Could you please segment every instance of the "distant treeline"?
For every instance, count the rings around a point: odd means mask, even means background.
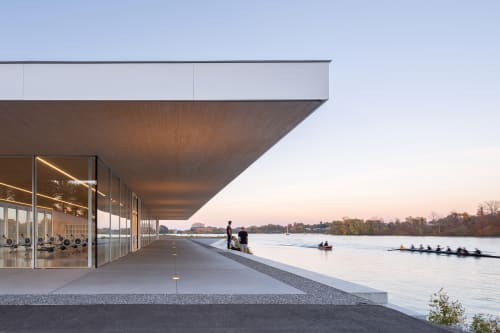
[[[338,235],[400,235],[423,236],[487,236],[500,237],[500,201],[489,201],[480,205],[476,215],[470,215],[466,213],[451,212],[447,217],[439,217],[435,214],[429,219],[422,217],[407,217],[404,221],[398,220],[387,222],[380,219],[369,219],[365,220],[356,218],[344,218],[341,220],[334,220],[330,222],[321,222],[318,224],[306,224],[297,222],[288,225],[288,233],[322,233]],[[287,230],[286,226],[269,224],[262,226],[254,226],[247,228],[250,233],[283,233]]]
[[[452,213],[446,217],[428,221],[422,217],[408,217],[403,221],[398,220],[388,223],[378,220],[345,219],[341,221],[333,221],[329,224],[327,233],[341,235],[400,235],[425,236],[500,236],[500,216],[472,216],[465,213]]]
[[[408,217],[403,220],[386,221],[374,218],[365,220],[357,218],[345,218],[328,222],[320,222],[316,224],[307,224],[295,222],[286,226],[274,224],[247,227],[248,233],[285,233],[288,229],[288,233],[315,233],[341,235],[399,235],[422,236],[483,236],[500,237],[500,201],[488,201],[479,205],[476,215],[453,212],[444,217],[440,217],[433,213],[431,218],[419,217]],[[226,234],[226,228],[207,227],[211,230],[185,231],[192,234],[203,233]],[[233,233],[238,231],[237,225],[233,229]]]

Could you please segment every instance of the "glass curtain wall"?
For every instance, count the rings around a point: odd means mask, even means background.
[[[140,244],[140,238],[139,240],[140,232],[139,210],[139,201],[137,197],[133,194],[132,197],[132,222],[131,226],[132,244],[132,251],[136,251],[139,248]]]
[[[151,214],[150,216],[150,238],[149,243],[155,242],[157,233],[156,226],[156,220]]]
[[[37,232],[35,245],[36,249],[36,268],[89,267],[89,253],[92,242],[92,229],[95,222],[93,211],[95,204],[95,157],[53,157],[37,156],[35,173],[36,177],[36,200],[37,210],[36,214]],[[43,208],[52,210],[48,214]]]
[[[156,238],[156,221],[151,216],[148,209],[143,208],[141,211],[141,218],[140,225],[141,235],[140,239],[142,247],[148,245],[153,242]]]
[[[147,210],[142,210],[140,200],[108,166],[96,157],[46,156],[35,156],[13,157],[1,156],[0,164],[0,267],[44,268],[97,267],[119,258],[140,247],[150,244],[155,238],[155,223],[150,219]]]
[[[0,232],[1,236],[0,257],[0,267],[44,268],[49,267],[88,267],[89,245],[89,233],[95,220],[92,210],[95,194],[94,157],[59,157],[31,156],[29,157],[0,157]]]
[[[117,259],[127,254],[132,251],[134,235],[133,220],[138,211],[137,198],[122,180],[102,161],[98,159],[97,166],[98,173],[97,181],[98,185],[96,189],[104,195],[97,195],[97,242],[98,246],[97,253],[97,267]]]
[[[31,268],[33,262],[32,237],[32,223],[33,219],[32,208],[32,185],[33,162],[32,157],[2,157],[0,160],[0,234],[1,238],[0,243],[0,267],[8,267]]]
[[[112,175],[111,192],[111,231],[110,239],[111,255],[111,261],[118,259],[121,255],[120,242],[120,209],[121,211],[120,202],[120,179],[114,175]]]
[[[110,254],[111,252],[110,241],[110,186],[111,182],[110,169],[99,160],[97,164],[97,188],[100,194],[97,200],[97,265],[100,266],[110,261]]]
[[[146,242],[146,225],[145,214],[143,210],[141,210],[140,229],[141,248],[147,245]]]
[[[121,182],[120,207],[120,243],[121,257],[129,253],[131,245],[130,242],[130,237],[131,233],[130,226],[131,204],[131,194],[128,188]]]

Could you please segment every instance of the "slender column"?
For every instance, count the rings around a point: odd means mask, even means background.
[[[159,240],[159,219],[157,216],[156,221],[156,240]]]
[[[122,251],[122,182],[121,178],[118,178],[118,188],[119,192],[118,201],[118,241],[119,247],[118,245],[119,253],[118,258],[122,257],[123,256]]]
[[[15,207],[15,216],[16,226],[15,230],[16,234],[16,240],[19,245],[19,211],[18,207]],[[27,219],[27,223],[29,223],[29,214],[28,214]],[[27,229],[26,232],[28,231]],[[28,211],[26,212],[28,213]],[[23,233],[24,235],[24,232]]]
[[[108,244],[109,244],[108,248],[109,262],[113,261],[112,256],[112,249],[113,245],[112,238],[112,230],[111,226],[112,218],[112,201],[114,197],[114,195],[112,187],[112,179],[113,175],[111,171],[110,167],[107,167],[108,175],[108,179],[109,197],[107,201],[108,203],[109,220],[108,223],[109,223],[108,228],[109,232],[108,237],[109,235]]]
[[[99,161],[97,156],[98,155],[94,156],[94,165],[95,175],[96,185],[95,183],[96,202],[94,211],[95,213],[95,225],[93,238],[89,238],[88,242],[88,246],[95,249],[94,250],[94,254],[93,259],[94,257],[95,268],[97,268],[99,264],[98,261],[98,236],[97,238],[98,232],[98,212],[97,208],[99,204],[98,203],[100,199],[98,194],[99,188],[98,189],[99,169]]]
[[[134,195],[130,189],[127,190],[127,191],[129,206],[129,219],[130,217],[129,224],[129,231],[128,231],[130,236],[129,241],[129,251],[127,252],[134,252],[134,232],[132,231],[134,227]]]
[[[47,217],[47,213],[44,209],[43,214],[43,238],[46,239],[46,235],[48,234],[48,226]]]
[[[137,231],[137,239],[138,237],[137,245],[137,249],[141,249],[142,247],[142,227],[143,229],[142,222],[142,211],[141,202],[139,198],[137,198],[137,219],[138,221],[137,226],[138,224]]]
[[[92,195],[92,189],[94,185],[90,182],[93,180],[93,174],[92,170],[93,164],[92,162],[93,158],[88,158],[88,178],[87,176],[88,182],[88,211],[87,209],[88,218],[87,225],[88,223],[87,240],[87,250],[88,264],[88,268],[93,268],[92,257],[92,218],[93,214]]]
[[[37,190],[37,174],[36,157],[34,154],[32,157],[32,226],[31,239],[32,255],[32,259],[31,261],[33,270],[36,266],[36,240],[37,234],[36,236],[37,212],[37,200],[36,196]],[[29,213],[27,219],[29,224]]]
[[[10,235],[8,235],[8,204],[5,204],[4,207],[4,227],[3,234],[4,236],[5,234],[8,239]]]

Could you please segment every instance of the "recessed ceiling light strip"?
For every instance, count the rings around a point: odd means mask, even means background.
[[[53,197],[44,194],[38,193],[37,192],[37,196],[43,197],[51,200],[69,205],[85,209],[89,209],[87,207],[73,203],[63,200]],[[8,184],[1,182],[0,181],[0,185],[17,190],[27,193],[31,194],[33,192],[19,187],[18,187]]]
[[[0,198],[0,201],[21,205],[29,207],[32,207],[32,204],[30,204],[13,200],[6,199]],[[53,208],[40,205],[37,205],[37,208],[42,208],[50,210],[53,210]]]

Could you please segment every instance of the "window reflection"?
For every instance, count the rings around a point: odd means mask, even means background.
[[[97,197],[97,265],[100,266],[110,261],[110,187],[110,169],[100,161],[98,163],[98,183],[97,187],[99,192],[103,194]]]
[[[36,263],[37,267],[88,267],[88,249],[92,242],[89,243],[89,214],[92,221],[92,211],[89,212],[89,191],[91,199],[95,196],[95,182],[93,168],[93,163],[89,163],[89,158],[65,158],[36,157],[37,191],[37,205],[51,208],[50,213],[37,209],[37,258]]]
[[[0,237],[0,267],[15,267],[28,268],[32,267],[31,228],[32,230],[32,158],[28,157],[0,158]]]
[[[111,200],[111,234],[110,238],[111,256],[111,260],[114,260],[120,257],[120,194],[120,181],[117,177],[113,175],[112,177]]]
[[[113,174],[112,170],[101,161],[93,157],[61,157],[37,156],[35,157],[0,157],[0,267],[46,268],[99,266],[116,259],[152,242],[154,234],[146,210],[142,211],[140,201],[119,177]],[[34,216],[33,209],[36,203],[36,211]]]

